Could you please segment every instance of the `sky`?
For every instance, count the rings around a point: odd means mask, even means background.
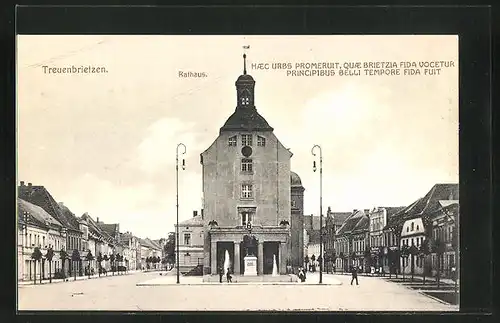
[[[423,196],[437,183],[458,183],[458,36],[427,36],[152,36],[108,35],[42,36],[20,35],[17,39],[17,180],[46,187],[58,202],[63,202],[77,217],[86,212],[106,223],[119,223],[121,232],[130,231],[142,238],[161,238],[173,231],[176,218],[176,185],[175,168],[176,146],[181,142],[187,146],[186,170],[179,172],[179,219],[186,220],[202,208],[202,191],[200,155],[217,138],[219,129],[236,108],[235,80],[243,71],[242,46],[246,45],[248,73],[255,78],[255,106],[273,128],[278,139],[292,151],[291,168],[301,177],[305,192],[305,214],[319,214],[320,175],[312,170],[312,145],[321,145],[323,157],[323,209],[341,212],[384,206],[406,206]],[[347,76],[287,76],[287,71],[280,69],[252,69],[252,64],[277,63],[337,62],[343,63],[388,62],[404,62],[453,61],[455,66],[441,69],[438,75],[413,75],[373,76],[366,75]],[[46,67],[68,67],[103,66],[108,73],[92,74],[48,74]],[[179,71],[206,73],[204,78],[179,77]]]

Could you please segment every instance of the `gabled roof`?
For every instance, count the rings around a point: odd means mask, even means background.
[[[151,244],[153,248],[157,250],[161,250],[162,248],[160,244],[154,240],[148,239],[147,239],[150,244]]]
[[[67,229],[79,232],[81,232],[79,229],[79,225],[77,220],[71,212],[67,212],[67,210],[62,210],[61,207],[55,200],[44,186],[20,185],[18,188],[18,197],[24,200],[40,207],[54,218],[59,222]]]
[[[357,210],[354,212],[347,218],[339,229],[337,233],[337,235],[347,234],[353,231],[358,223],[362,218],[366,217],[366,216],[363,210]]]
[[[202,215],[198,215],[186,220],[179,223],[179,227],[190,226],[203,226],[203,220],[201,216]]]
[[[326,216],[331,216],[333,219],[334,224],[337,226],[341,226],[345,221],[351,214],[351,212],[331,212]]]
[[[38,206],[18,198],[18,212],[19,218],[17,219],[21,222],[24,222],[24,218],[23,216],[24,212],[28,212],[29,216],[28,221],[33,223],[44,228],[48,228],[52,227],[53,228],[62,229],[62,224],[49,214],[45,210]]]
[[[430,213],[437,210],[441,207],[440,201],[447,200],[455,201],[459,199],[459,184],[435,184],[427,194],[421,199],[418,202],[410,212],[409,216],[413,217],[417,217],[421,216],[425,213]]]
[[[428,216],[441,208],[443,204],[443,201],[448,200],[456,202],[459,197],[459,184],[435,184],[431,189],[424,197],[420,198],[404,209],[395,213],[390,217],[388,217],[387,226],[383,229],[401,227],[405,221],[414,218]],[[424,220],[424,226],[426,221]]]
[[[352,233],[355,233],[364,231],[369,230],[369,217],[366,215],[360,218],[360,219],[356,224],[352,231]]]
[[[90,232],[96,236],[102,239],[107,239],[108,237],[100,228],[97,224],[97,223],[88,213],[84,213],[81,218],[86,221],[88,225],[89,231]]]
[[[119,232],[119,224],[107,224],[102,222],[98,222],[97,225],[100,229],[106,233],[111,237],[114,238],[118,238]]]

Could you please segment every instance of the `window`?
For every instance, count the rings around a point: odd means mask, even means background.
[[[32,244],[32,234],[29,234],[29,246],[33,245]]]
[[[409,232],[409,227],[407,227],[407,232]]]
[[[419,229],[419,225],[417,224],[416,229],[418,232]]]
[[[242,212],[241,215],[241,222],[243,226],[245,226],[252,223],[252,218],[251,213],[247,212]]]
[[[260,136],[258,136],[257,139],[257,146],[262,146],[263,148],[266,144],[266,139],[264,137]]]
[[[43,236],[42,239],[43,243],[43,247],[45,247],[45,236]]]
[[[247,158],[243,158],[241,162],[241,171],[243,172],[247,172],[251,173],[253,170],[252,159]]]
[[[241,134],[242,146],[252,146],[252,135],[250,134],[243,134],[242,136]]]
[[[414,244],[414,239],[412,238],[411,243],[412,247]]]
[[[294,208],[296,207],[296,202],[297,201],[293,200],[291,202],[291,207]]]
[[[242,198],[249,199],[253,197],[252,190],[252,185],[250,184],[242,184],[241,189],[241,196]]]
[[[191,235],[192,234],[186,233],[184,235],[184,245],[190,245],[190,241]]]
[[[228,141],[228,145],[231,146],[236,146],[237,144],[237,137],[235,136],[233,136],[229,138]]]
[[[244,96],[245,97],[241,97],[241,105],[248,105],[249,103],[249,98]]]
[[[411,226],[411,231],[414,231],[414,224],[412,221]]]

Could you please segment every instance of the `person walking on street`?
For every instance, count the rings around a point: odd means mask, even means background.
[[[221,267],[219,267],[219,271],[220,283],[222,283],[223,275],[224,275],[223,268]]]
[[[232,283],[232,276],[231,276],[229,268],[228,267],[227,272],[226,276],[227,280],[228,283]]]
[[[358,283],[357,266],[353,266],[352,269],[352,274],[351,285],[352,285],[354,280],[356,280],[356,285],[360,285]]]

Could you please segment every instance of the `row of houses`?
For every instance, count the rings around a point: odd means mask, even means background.
[[[456,268],[458,253],[458,228],[457,223],[459,215],[459,184],[436,184],[424,196],[407,206],[376,207],[369,209],[356,209],[351,212],[334,213],[328,208],[323,227],[324,259],[326,270],[347,271],[354,265],[367,273],[372,267],[385,273],[425,274],[435,276],[452,277]],[[308,258],[319,256],[320,229],[318,216],[306,216],[305,225],[305,246]]]
[[[100,221],[98,216],[95,220],[87,213],[77,217],[63,202],[58,203],[44,186],[35,186],[30,183],[26,185],[22,180],[18,188],[17,210],[18,218],[18,234],[17,238],[18,252],[18,280],[31,280],[35,278],[35,271],[38,278],[59,277],[77,274],[83,275],[113,270],[111,266],[118,270],[138,270],[150,268],[159,268],[163,255],[166,239],[152,240],[148,238],[144,239],[137,237],[130,232],[120,232],[119,223],[110,224]],[[36,268],[32,256],[36,248],[41,251],[42,257]],[[51,260],[46,258],[50,249],[54,252]],[[160,259],[160,261],[150,262],[151,259]],[[118,255],[118,261],[111,261]]]

